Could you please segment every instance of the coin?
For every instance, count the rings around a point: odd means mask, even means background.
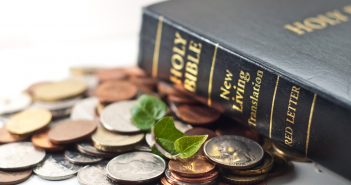
[[[203,125],[211,123],[215,121],[220,117],[220,113],[214,109],[212,109],[203,105],[194,105],[183,104],[179,105],[176,105],[176,108],[175,113],[177,117],[186,122],[193,125]]]
[[[49,81],[38,81],[40,82],[36,82],[32,84],[28,87],[27,88],[25,91],[26,92],[31,96],[33,97],[34,95],[34,89],[39,86],[44,84],[48,84],[52,82]]]
[[[176,128],[180,131],[184,133],[193,128],[190,124],[187,124],[177,120],[174,120],[174,124]]]
[[[125,183],[132,183],[136,184],[137,183],[141,184],[153,181],[161,176],[165,170],[166,166],[165,162],[162,158],[157,155],[151,153],[143,152],[132,152],[117,156],[108,163],[106,168],[108,177],[115,181]]]
[[[12,116],[10,118],[6,124],[6,128],[10,133],[15,134],[21,135],[28,134],[41,129],[47,126],[50,122],[52,118],[52,116],[50,112],[44,109],[28,109],[24,111],[23,111]]]
[[[101,115],[100,117],[100,121],[104,127],[108,130],[113,131],[124,133],[133,133],[138,132],[141,130],[135,126],[131,121],[131,110],[134,105],[136,105],[137,101],[135,100],[131,100],[133,101],[123,101],[114,103],[109,105],[103,110]]]
[[[25,135],[16,135],[9,133],[5,127],[0,127],[0,144],[2,144],[16,142],[25,140],[28,137]]]
[[[210,183],[216,180],[218,176],[219,173],[217,171],[213,171],[213,172],[206,175],[207,176],[193,177],[186,177],[180,176],[175,173],[171,172],[167,170],[166,170],[165,174],[169,179],[173,179],[181,183],[178,184],[185,183],[189,183],[193,184],[202,183]]]
[[[81,100],[81,97],[74,97],[76,98],[72,98],[58,101],[52,102],[39,101],[35,101],[32,106],[32,107],[36,108],[47,109],[45,110],[56,111],[61,110],[68,109],[72,108],[75,104]]]
[[[23,171],[16,171],[12,172],[4,171],[0,171],[0,184],[3,185],[10,185],[17,184],[21,183],[25,181],[31,176],[32,172],[32,170],[27,170]]]
[[[60,123],[59,123],[51,129],[50,130],[48,134],[50,141],[54,143],[55,144],[62,144],[73,143],[81,140],[84,139],[89,136],[95,131],[97,127],[97,122],[95,121],[83,120],[67,120],[69,121],[64,121]]]
[[[65,158],[69,161],[74,164],[82,164],[80,165],[87,164],[93,164],[101,161],[102,159],[102,158],[90,156],[82,154],[77,151],[73,150],[66,150],[64,153]]]
[[[96,117],[95,109],[98,102],[98,99],[95,97],[88,97],[90,98],[83,99],[76,103],[72,109],[70,117],[73,120],[81,119],[90,120],[95,120],[97,116]]]
[[[79,80],[72,79],[68,79],[66,80],[55,82],[51,82],[53,83],[39,85],[33,89],[33,91],[35,99],[43,101],[58,101],[64,99],[66,99],[78,96],[82,94],[87,90],[87,86],[83,81]]]
[[[185,104],[194,104],[199,102],[197,100],[192,97],[186,94],[179,92],[181,93],[174,94],[170,94],[167,96],[167,100],[174,103]]]
[[[200,127],[197,127],[193,128],[185,132],[185,134],[190,135],[208,135],[208,136],[207,140],[212,139],[210,138],[216,137],[216,133],[209,129]]]
[[[265,180],[268,176],[268,174],[262,174],[254,176],[244,176],[236,175],[229,173],[222,173],[222,177],[226,182],[235,184],[246,185],[256,184]]]
[[[43,179],[50,180],[62,180],[70,178],[74,176],[78,171],[81,167],[73,164],[69,162],[64,158],[62,154],[49,154],[43,163],[40,164],[33,170],[36,175]]]
[[[250,169],[242,170],[234,170],[236,169],[230,170],[230,173],[237,175],[248,176],[254,176],[264,174],[269,172],[272,168],[274,161],[273,157],[268,153],[265,153],[263,161],[258,165]]]
[[[77,174],[78,182],[82,185],[112,185],[115,184],[111,182],[107,177],[106,171],[105,170],[105,166],[107,165],[102,165],[98,164],[100,165],[86,166],[78,171],[78,176]]]
[[[137,94],[137,87],[131,83],[127,81],[107,81],[98,86],[95,92],[95,94],[98,98],[100,102],[105,103],[109,103],[117,101],[128,100],[136,96]]]
[[[162,177],[160,181],[162,185],[173,185],[171,183],[167,181],[166,177]]]
[[[87,142],[81,142],[83,143],[78,143],[76,146],[77,150],[84,154],[97,157],[110,158],[115,157],[117,155],[116,153],[104,152],[96,149],[91,143]]]
[[[96,74],[99,80],[102,81],[118,80],[122,80],[126,78],[127,78],[127,74],[125,70],[126,69],[120,68],[111,68],[107,69],[104,69],[98,70]]]
[[[41,162],[45,157],[45,151],[38,149],[34,148],[31,142],[19,142],[17,143],[12,143],[8,144],[0,145],[0,169],[9,170],[17,170],[29,168]]]
[[[164,95],[168,95],[180,93],[178,90],[171,85],[165,82],[164,82],[161,81],[157,83],[157,89],[159,94]]]
[[[40,148],[50,151],[60,151],[64,149],[64,146],[55,144],[50,141],[48,135],[49,129],[46,129],[32,136],[31,140],[34,146]]]
[[[151,133],[147,133],[145,136],[145,140],[149,147],[153,147],[156,141],[155,140],[152,134]]]
[[[30,96],[26,93],[19,93],[21,94],[16,94],[6,97],[0,97],[0,115],[5,114],[9,114],[14,113],[20,111],[24,109],[30,105],[32,100]]]
[[[142,69],[136,66],[132,67],[128,67],[124,69],[125,73],[130,77],[145,77],[147,76],[146,72]]]
[[[71,74],[71,75],[76,76],[80,76],[95,75],[99,70],[103,70],[103,68],[102,67],[94,66],[72,66],[74,67],[70,67],[69,70]]]
[[[100,126],[99,126],[97,130],[92,136],[91,138],[93,142],[95,147],[99,150],[110,152],[122,152],[126,150],[130,150],[144,139],[144,134],[140,133],[141,134],[123,135],[116,133],[111,132],[107,130]]]
[[[184,160],[170,160],[168,164],[168,169],[172,172],[180,175],[184,177],[200,177],[205,176],[211,172],[215,170],[215,165],[210,162],[204,157],[200,155],[195,157]]]
[[[165,173],[166,180],[171,184],[174,185],[172,184],[179,185],[195,185],[193,184],[200,185],[212,185],[216,184],[215,180],[210,181],[206,181],[194,183],[185,182],[175,179],[170,172],[171,171],[166,170]]]
[[[232,135],[227,135],[225,136],[218,136],[211,139],[205,142],[203,150],[208,159],[217,164],[222,166],[222,167],[234,169],[247,169],[259,163],[263,157],[264,152],[261,146],[256,142],[250,139],[244,137]]]

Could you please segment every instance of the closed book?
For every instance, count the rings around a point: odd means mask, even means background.
[[[180,0],[164,2],[143,8],[143,20],[140,37],[139,65],[154,77],[182,86],[185,90],[206,99],[208,106],[221,105],[225,110],[225,114],[247,125],[273,140],[281,143],[292,150],[297,151],[346,178],[351,179],[351,149],[350,145],[351,117],[351,0],[337,0],[331,1],[315,0]]]

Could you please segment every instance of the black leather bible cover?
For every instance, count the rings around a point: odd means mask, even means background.
[[[220,105],[224,107],[226,114],[255,129],[262,134],[308,156],[308,157],[351,180],[351,149],[350,145],[351,119],[351,0],[311,0],[307,1],[301,0],[179,0],[160,3],[144,8],[140,42],[139,65],[155,77],[180,85],[188,91],[206,99],[209,106]]]

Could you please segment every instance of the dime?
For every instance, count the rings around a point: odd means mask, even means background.
[[[78,96],[82,94],[87,90],[87,86],[83,81],[79,80],[72,79],[68,79],[66,80],[55,82],[51,82],[53,83],[39,85],[33,89],[34,96],[37,100],[46,101],[58,101],[64,99],[66,99]]]
[[[268,174],[262,174],[254,176],[246,176],[234,175],[230,173],[222,173],[222,178],[227,182],[235,184],[246,185],[256,184],[265,180],[268,176]]]
[[[110,152],[122,152],[128,150],[130,150],[144,139],[144,134],[121,135],[122,134],[115,133],[108,131],[102,127],[100,125],[97,130],[92,136],[91,138],[93,142],[95,147],[99,150]]]
[[[131,83],[127,81],[107,81],[98,86],[95,92],[95,94],[98,98],[100,102],[105,103],[109,103],[117,101],[128,100],[136,96],[137,94],[137,87]]]
[[[59,123],[50,130],[48,134],[50,141],[56,144],[62,144],[73,143],[81,140],[84,139],[89,136],[95,131],[97,127],[97,122],[95,121],[83,120],[68,120],[70,121],[66,121]]]
[[[177,117],[186,122],[193,125],[203,125],[211,123],[215,121],[220,117],[220,113],[214,109],[207,107],[203,105],[194,105],[182,104],[180,105],[176,105],[175,113]]]
[[[160,177],[163,173],[165,171],[166,165],[165,161],[160,157],[154,154],[145,152],[131,152],[133,153],[128,153],[120,155],[111,160],[107,165],[106,169],[107,171],[108,177],[118,182],[129,183],[137,183],[141,184],[152,181]]]
[[[101,151],[96,149],[91,143],[87,142],[77,143],[76,147],[78,151],[87,155],[98,157],[109,158],[115,157],[118,154],[114,153]]]
[[[32,136],[31,140],[34,146],[40,148],[51,151],[60,151],[64,149],[64,146],[60,145],[53,144],[49,139],[48,135],[49,129],[47,129],[45,130],[40,132]]]
[[[81,167],[73,164],[69,162],[60,154],[52,154],[48,155],[44,162],[40,164],[33,170],[35,174],[42,178],[42,179],[51,180],[62,180],[70,178],[76,174]]]
[[[6,129],[13,134],[24,135],[24,134],[28,134],[41,129],[47,126],[50,122],[52,118],[52,116],[50,112],[44,109],[28,109],[24,111],[23,111],[12,116],[10,118],[6,124]]]
[[[29,168],[41,162],[45,157],[45,151],[38,149],[34,148],[31,142],[19,142],[17,143],[13,143],[2,145],[0,147],[0,169],[9,170],[17,170]]]
[[[104,69],[98,70],[96,74],[99,80],[102,81],[118,80],[122,80],[126,78],[127,78],[127,74],[124,68],[112,68],[108,69]]]
[[[208,135],[208,136],[207,140],[212,139],[210,138],[216,137],[216,133],[209,129],[200,127],[197,127],[193,128],[185,132],[185,134],[190,135]]]
[[[16,135],[9,133],[5,127],[0,127],[0,144],[2,144],[16,142],[25,140],[28,137],[25,135]]]
[[[0,97],[0,115],[5,114],[9,114],[17,112],[22,110],[29,106],[32,100],[30,96],[26,93],[19,93],[21,94],[17,94],[6,97]]]
[[[215,137],[209,140],[205,143],[203,148],[204,152],[208,159],[223,167],[227,168],[236,169],[247,169],[259,163],[263,157],[264,152],[261,146],[256,142],[250,139],[244,137],[232,135],[228,135],[222,136]]]
[[[197,156],[189,159],[183,160],[170,160],[168,164],[168,170],[172,172],[180,175],[184,177],[200,177],[205,176],[215,170],[215,165],[211,163],[204,157],[200,155]]]
[[[25,181],[31,176],[32,172],[32,170],[27,170],[23,171],[16,171],[12,172],[4,171],[0,171],[0,184],[3,185],[8,185],[17,184],[21,183]]]
[[[111,182],[107,177],[106,171],[105,170],[105,166],[107,165],[103,165],[99,164],[100,165],[86,166],[78,171],[78,176],[77,174],[78,182],[82,185],[112,185],[115,184]]]
[[[102,158],[90,156],[82,154],[77,151],[73,150],[66,150],[64,153],[65,158],[69,161],[74,164],[91,164],[99,162],[103,159]]]
[[[100,121],[104,127],[108,130],[113,131],[124,133],[133,133],[138,132],[141,130],[135,126],[131,121],[131,116],[132,118],[131,111],[132,107],[138,102],[135,100],[132,101],[123,101],[114,103],[106,107],[103,111],[100,117]]]
[[[237,175],[246,176],[254,176],[268,173],[272,168],[274,161],[273,157],[268,153],[265,153],[263,161],[258,165],[250,169],[242,170],[238,170],[234,169],[230,170],[230,173]]]
[[[95,97],[89,97],[91,98],[84,99],[75,104],[71,112],[70,118],[73,120],[81,119],[90,120],[95,120],[96,118],[96,116],[95,109],[98,102],[98,99]]]

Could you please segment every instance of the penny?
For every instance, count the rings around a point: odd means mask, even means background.
[[[69,161],[74,164],[79,164],[83,165],[84,164],[93,164],[101,161],[102,159],[103,158],[96,157],[85,155],[77,151],[73,150],[66,150],[64,153],[65,158]]]
[[[179,93],[177,94],[170,94],[167,96],[167,100],[174,103],[185,104],[191,104],[198,103],[198,101],[192,97],[183,93]]]
[[[69,162],[64,158],[62,154],[49,154],[43,163],[40,164],[33,170],[36,175],[43,179],[50,180],[62,180],[70,178],[74,176],[78,171],[81,167],[73,164]]]
[[[175,173],[169,172],[167,173],[170,173],[170,177],[171,176],[176,180],[181,181],[179,182],[192,183],[202,183],[211,182],[217,179],[219,173],[217,171],[213,171],[212,173],[206,175],[206,176],[199,177],[193,178],[195,177],[184,177],[180,176]]]
[[[97,130],[91,137],[95,147],[99,150],[105,151],[108,152],[120,152],[131,149],[139,143],[144,139],[144,134],[142,133],[139,134],[123,135],[116,133],[111,132],[107,130],[100,126]]]
[[[164,95],[168,95],[180,93],[178,90],[171,85],[165,82],[164,82],[161,81],[157,83],[157,89],[159,94]]]
[[[19,142],[17,143],[12,143],[8,144],[0,145],[0,169],[9,170],[17,170],[29,168],[41,162],[45,157],[45,151],[36,148],[29,142]]]
[[[98,99],[95,97],[91,97],[89,98],[83,99],[76,103],[72,109],[70,117],[73,120],[81,119],[90,120],[95,120],[97,116],[96,117],[95,109],[98,102]]]
[[[264,152],[261,146],[256,142],[250,139],[244,137],[232,135],[228,135],[224,136],[218,136],[211,139],[205,142],[203,149],[205,154],[209,160],[221,166],[226,168],[237,169],[247,169],[252,167],[259,163],[263,157]]]
[[[208,136],[207,140],[212,139],[210,138],[216,137],[216,133],[209,129],[200,127],[197,127],[193,128],[185,132],[185,134],[190,135],[208,135]]]
[[[78,151],[87,155],[98,157],[109,158],[115,157],[117,155],[116,153],[104,152],[96,149],[91,143],[87,142],[77,143],[76,147]]]
[[[60,151],[64,149],[64,146],[55,144],[50,141],[48,135],[49,129],[44,130],[32,136],[31,140],[34,146],[40,148],[50,151]]]
[[[133,133],[138,132],[141,130],[135,126],[131,121],[131,110],[134,105],[136,105],[137,101],[135,100],[131,100],[133,101],[123,101],[114,103],[107,106],[103,111],[100,117],[100,121],[104,127],[108,130],[113,131],[124,133]]]
[[[51,82],[53,83],[39,85],[33,89],[33,91],[35,99],[43,101],[58,101],[64,99],[66,99],[78,96],[82,94],[87,90],[87,86],[83,81],[79,80],[72,79],[68,79],[66,80],[55,82]]]
[[[104,165],[98,164],[100,165],[86,166],[78,171],[77,179],[78,179],[79,184],[84,185],[113,185],[114,183],[109,180],[106,173],[105,168],[106,165]]]
[[[6,128],[10,133],[15,134],[21,135],[28,134],[41,129],[47,126],[50,122],[52,118],[52,117],[51,113],[47,110],[43,109],[28,109],[11,116],[10,118],[6,124]]]
[[[126,73],[125,69],[121,68],[111,68],[109,69],[104,69],[98,70],[96,74],[99,80],[102,81],[118,80],[122,80],[126,78],[128,74]]]
[[[181,104],[183,105],[178,105],[177,104],[175,113],[177,117],[186,122],[193,125],[203,125],[207,124],[212,123],[217,120],[220,116],[220,113],[214,109],[212,109],[203,105],[195,105]]]
[[[171,183],[167,181],[166,177],[162,177],[160,181],[162,185],[173,185]]]
[[[163,173],[165,171],[166,165],[165,161],[157,155],[151,153],[143,152],[132,152],[117,156],[108,163],[106,168],[107,172],[109,178],[113,179],[115,181],[125,183],[144,184],[148,182],[151,182],[160,177]]]
[[[104,103],[108,103],[117,101],[128,100],[136,96],[137,94],[137,87],[131,83],[126,81],[107,81],[98,86],[95,92],[95,94],[98,98],[100,102]]]
[[[264,174],[269,172],[272,168],[274,161],[273,157],[268,153],[265,153],[263,161],[258,165],[250,169],[242,170],[236,170],[234,169],[229,171],[232,173],[232,174],[246,176],[252,176]]]
[[[124,69],[125,73],[130,77],[146,77],[147,75],[145,71],[140,68],[136,66],[134,67],[129,67]]]
[[[236,175],[229,173],[222,173],[222,177],[226,182],[235,184],[246,185],[256,184],[265,180],[268,176],[268,174],[262,174],[254,176],[244,176]]]
[[[10,131],[9,133],[5,127],[0,127],[0,144],[2,144],[16,142],[25,140],[28,137],[25,135],[16,135],[10,133]]]
[[[168,169],[172,172],[180,175],[184,177],[201,177],[206,175],[215,170],[215,165],[211,163],[204,157],[200,155],[198,156],[184,160],[170,160],[168,164]]]
[[[0,171],[0,184],[3,185],[12,185],[21,183],[25,181],[31,176],[32,172],[32,170],[26,170],[24,171],[15,171],[11,172],[5,171]]]
[[[51,129],[50,130],[48,134],[50,141],[54,143],[55,144],[62,144],[73,143],[84,139],[91,135],[96,129],[97,127],[97,122],[95,121],[83,120],[67,120],[69,121],[64,121],[56,125]]]
[[[14,113],[20,111],[24,109],[30,105],[32,100],[30,96],[26,93],[19,93],[21,94],[17,94],[6,97],[0,97],[0,115],[5,114],[9,114]]]
[[[206,181],[195,183],[184,182],[176,179],[174,177],[169,170],[166,170],[165,172],[165,176],[167,180],[170,184],[183,185],[195,185],[193,184],[200,185],[211,185],[215,184],[215,181],[214,180]]]

